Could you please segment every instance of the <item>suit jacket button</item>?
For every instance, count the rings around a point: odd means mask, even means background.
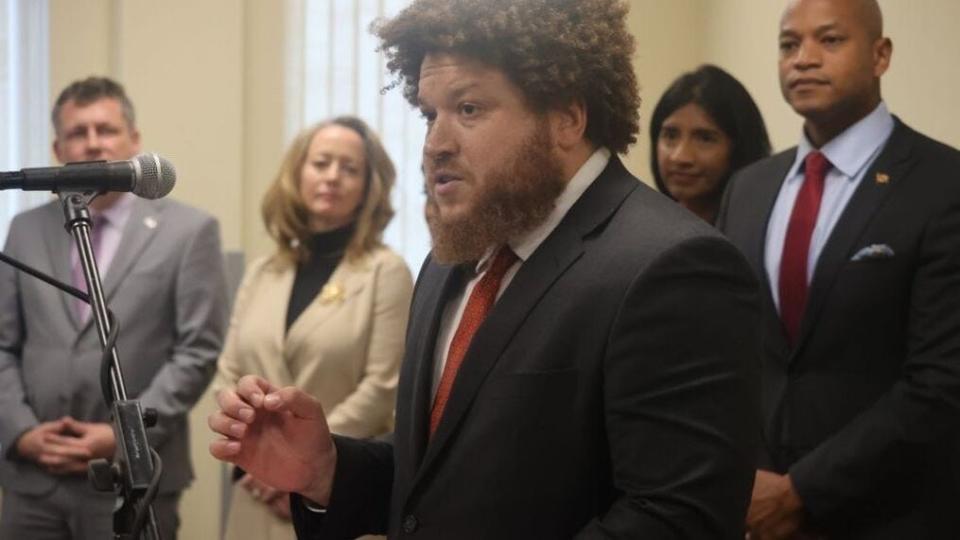
[[[411,534],[415,532],[419,525],[418,519],[413,515],[408,515],[403,518],[402,528],[403,532],[407,534]]]

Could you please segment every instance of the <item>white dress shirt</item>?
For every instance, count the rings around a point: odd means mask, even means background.
[[[875,160],[891,135],[894,128],[894,120],[882,101],[872,112],[819,149],[833,165],[826,175],[823,193],[815,227],[810,240],[807,265],[807,281],[811,281],[817,261],[833,229],[870,166]],[[803,182],[804,176],[803,166],[806,156],[815,149],[804,134],[798,145],[795,159],[786,176],[773,208],[767,230],[765,249],[765,266],[774,303],[779,311],[779,283],[780,267],[784,242],[794,204]]]

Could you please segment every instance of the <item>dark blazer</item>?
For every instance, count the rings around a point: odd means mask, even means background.
[[[952,538],[960,536],[960,523],[956,436],[960,422],[960,152],[919,134],[897,120],[894,131],[850,201],[822,251],[810,285],[808,303],[795,350],[789,349],[771,295],[764,263],[765,236],[772,207],[797,149],[792,149],[748,167],[730,181],[717,225],[740,247],[763,282],[764,337],[763,401],[766,451],[762,468],[790,474],[815,527],[835,538]]]
[[[522,266],[476,334],[463,363],[438,430],[428,442],[428,423],[436,335],[445,305],[467,280],[464,269],[426,261],[416,285],[399,386],[396,433],[393,445],[337,438],[338,462],[331,502],[326,516],[311,513],[293,502],[300,538],[353,538],[363,533],[388,531],[390,537],[433,538],[743,538],[744,515],[752,484],[759,433],[759,350],[757,285],[742,255],[712,228],[635,179],[615,157],[547,239]]]

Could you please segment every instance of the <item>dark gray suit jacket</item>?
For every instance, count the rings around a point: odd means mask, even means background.
[[[763,468],[789,473],[810,515],[812,528],[833,538],[960,538],[958,474],[960,470],[960,451],[955,443],[960,426],[960,152],[919,134],[897,120],[894,132],[855,192],[822,251],[810,285],[808,303],[795,350],[788,347],[771,295],[764,263],[765,234],[772,207],[796,152],[792,149],[750,166],[731,179],[717,224],[744,253],[763,282],[764,348],[763,390],[765,441]]]
[[[119,248],[103,281],[106,298],[121,327],[117,347],[129,396],[138,398],[143,406],[156,408],[161,418],[157,427],[148,429],[148,437],[163,459],[162,493],[183,490],[193,478],[188,446],[187,413],[209,384],[225,333],[227,302],[218,225],[210,215],[170,200],[135,200]],[[41,422],[69,415],[83,421],[109,422],[99,383],[100,346],[92,320],[81,326],[73,313],[72,298],[30,276],[0,264],[0,457],[0,486],[7,490],[39,495],[52,490],[58,479],[31,463],[10,457],[10,448],[23,432]],[[16,216],[11,226],[4,253],[62,280],[71,283],[70,236],[64,229],[60,203],[54,202]]]
[[[757,286],[743,257],[712,228],[632,177],[615,157],[541,246],[526,260],[472,340],[436,434],[427,441],[435,342],[444,307],[466,280],[464,269],[427,260],[417,281],[399,386],[395,439],[392,444],[336,438],[339,458],[331,504],[324,518],[306,511],[295,501],[296,525],[301,538],[352,538],[362,533],[387,531],[392,538],[692,538],[742,539],[759,435],[759,351]]]

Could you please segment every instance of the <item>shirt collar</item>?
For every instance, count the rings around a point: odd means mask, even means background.
[[[136,196],[131,193],[124,193],[111,205],[99,213],[106,218],[106,223],[111,226],[122,228],[125,224],[131,212]]]
[[[833,167],[843,174],[846,179],[851,180],[858,178],[861,171],[871,160],[892,132],[894,128],[894,120],[883,101],[873,111],[824,145],[820,150],[827,158]],[[795,159],[787,178],[792,178],[800,173],[801,167],[807,155],[815,149],[804,133],[799,142]]]
[[[542,223],[530,231],[508,242],[510,247],[521,261],[526,261],[558,225],[563,218],[591,184],[598,178],[608,164],[612,156],[611,150],[601,146],[589,157],[568,182],[556,201],[554,208]],[[489,264],[496,248],[490,248],[477,263],[475,269],[478,274]]]

